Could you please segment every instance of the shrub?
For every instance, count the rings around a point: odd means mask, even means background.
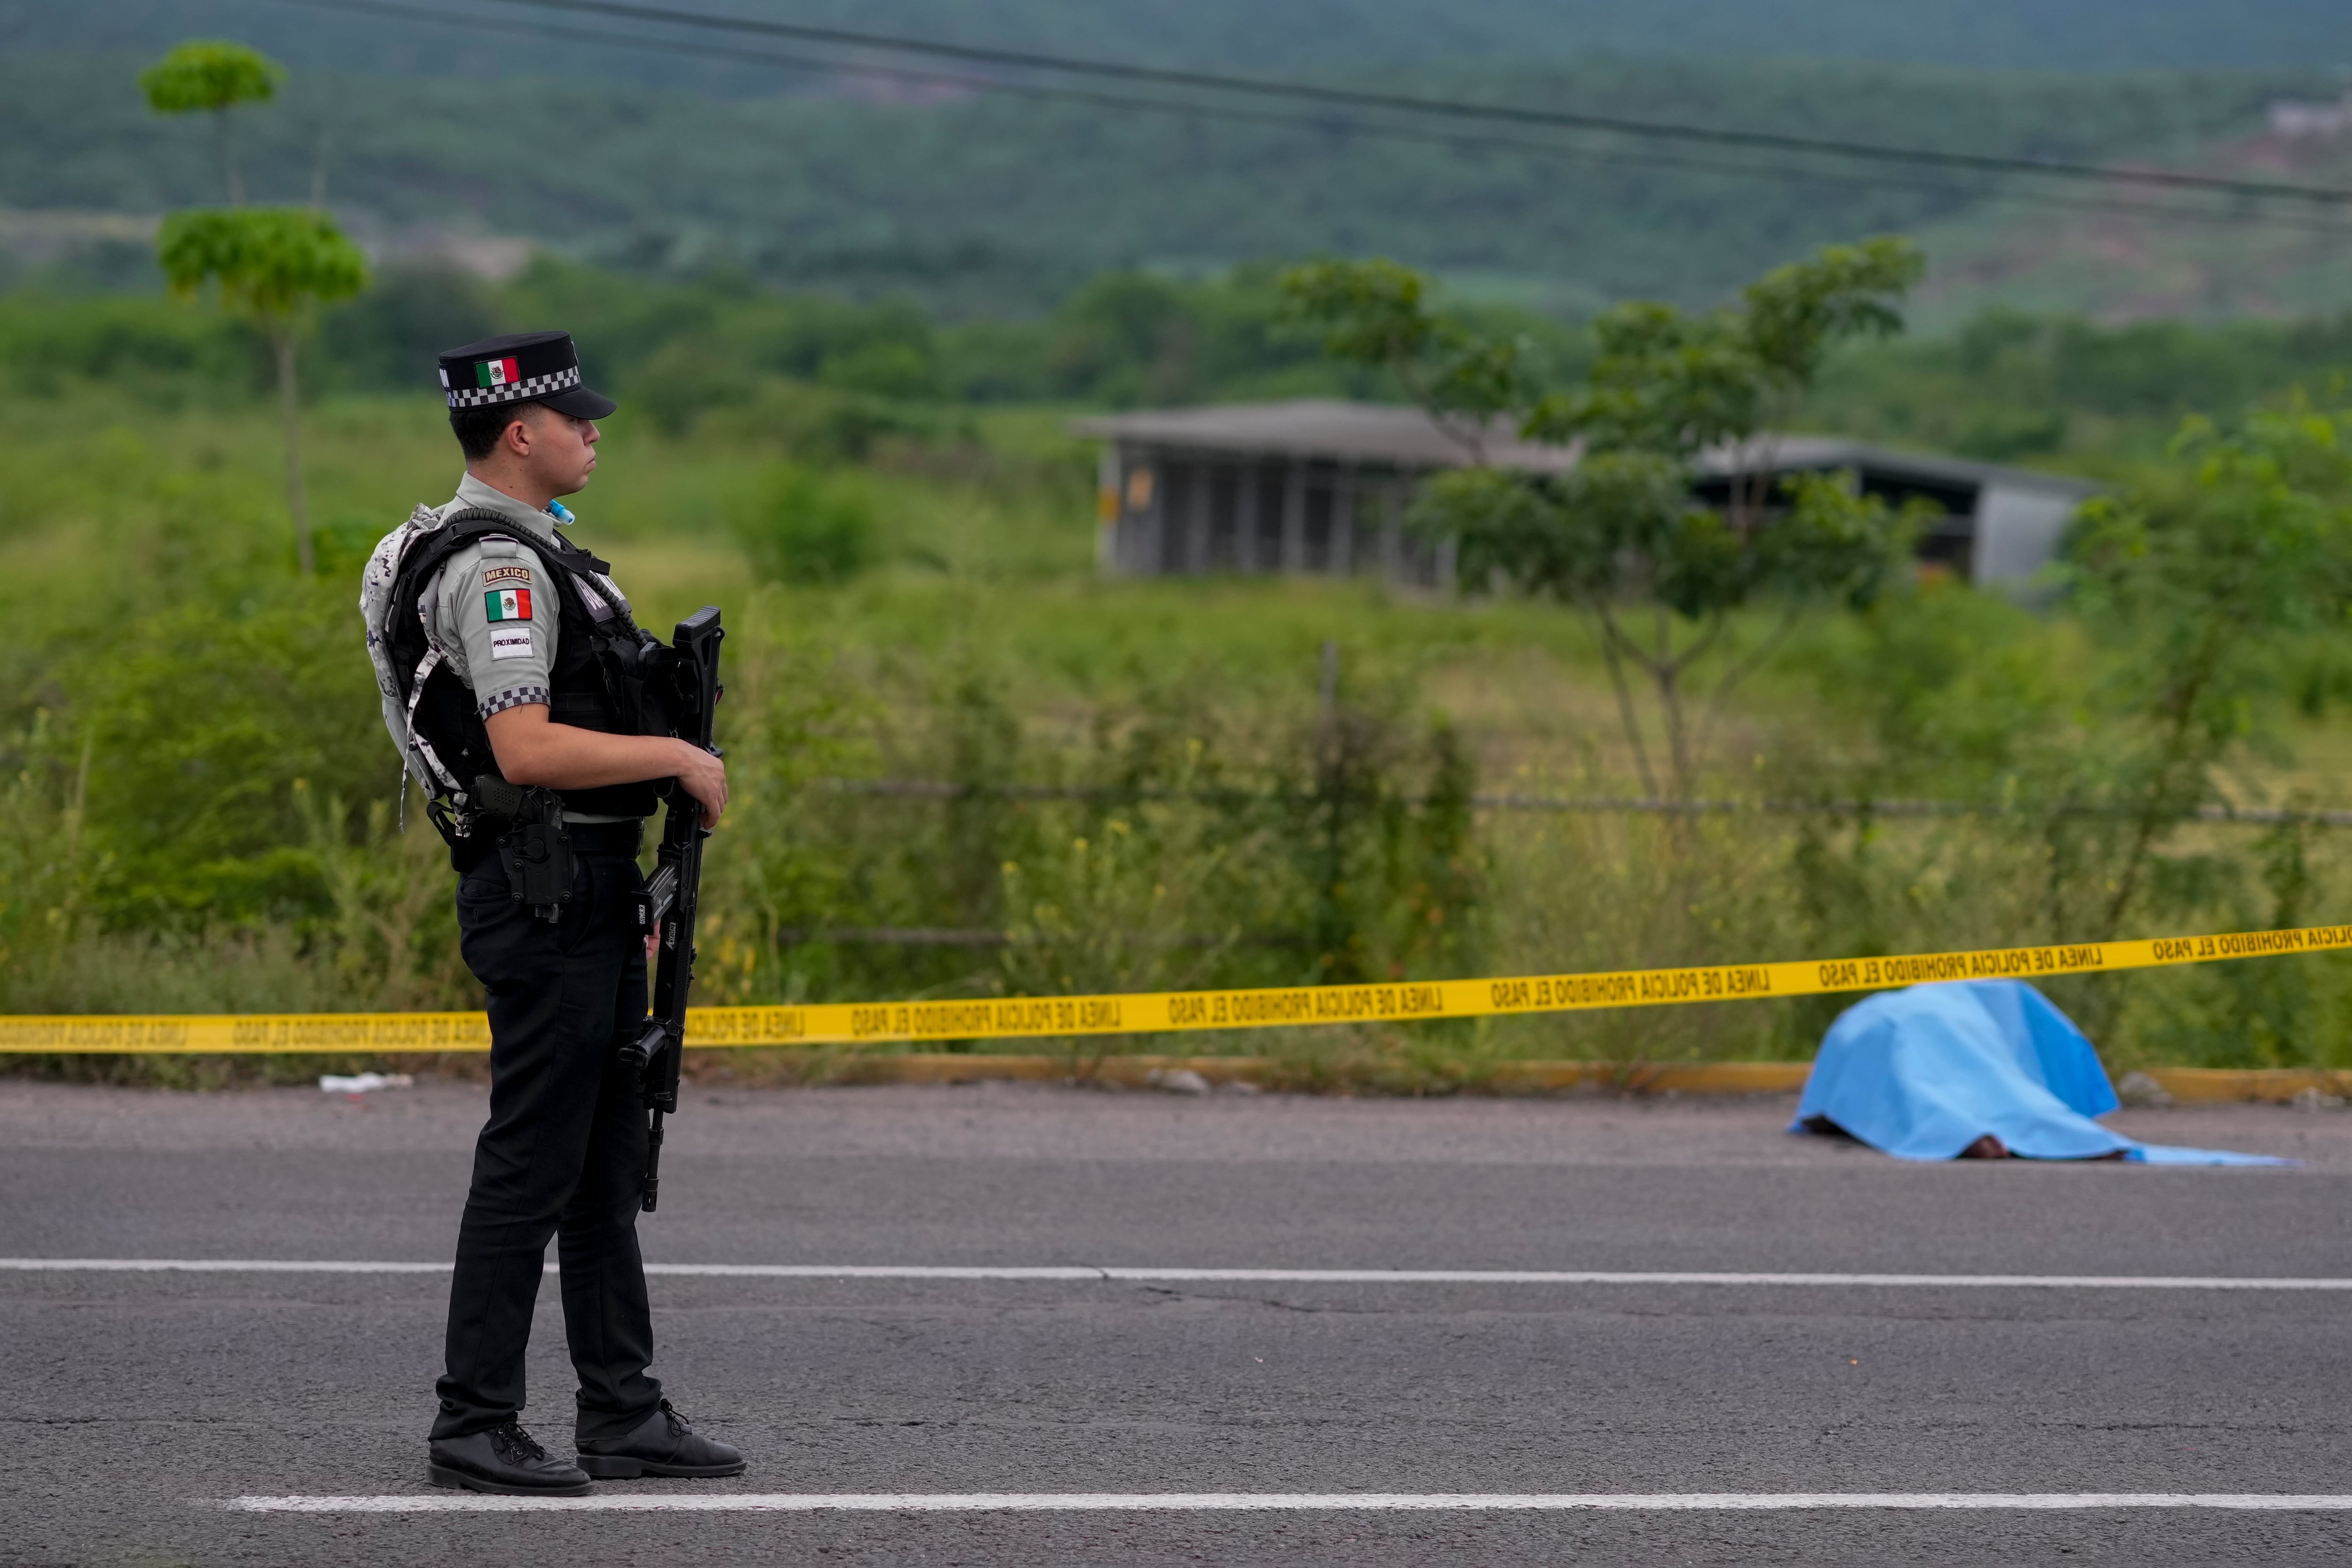
[[[849,582],[876,564],[880,555],[878,504],[870,483],[860,474],[783,463],[769,470],[752,499],[739,508],[731,520],[733,534],[755,573],[762,581],[803,585],[828,585]]]

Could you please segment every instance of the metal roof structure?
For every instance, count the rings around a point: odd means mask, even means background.
[[[1470,466],[1482,460],[1491,465],[1530,472],[1565,472],[1577,460],[1572,449],[1526,442],[1507,420],[1496,420],[1481,426],[1443,425],[1420,408],[1327,399],[1298,399],[1276,402],[1144,411],[1076,419],[1068,426],[1073,434],[1156,447],[1179,447],[1233,455],[1317,458],[1423,469]]]
[[[1759,437],[1739,447],[1719,447],[1702,453],[1696,465],[1702,473],[1715,475],[1752,471],[1766,466],[1777,471],[1848,469],[1928,484],[1981,488],[1992,486],[2085,499],[2105,488],[2095,482],[2039,471],[1934,454],[1924,454],[1833,437],[1779,435]]]
[[[1289,572],[1343,574],[1374,570],[1408,585],[1442,586],[1452,582],[1454,542],[1427,538],[1402,527],[1413,491],[1429,473],[1482,464],[1530,474],[1563,474],[1576,468],[1581,447],[1527,441],[1508,420],[1444,421],[1419,408],[1324,399],[1135,411],[1072,420],[1072,433],[1103,440],[1098,556],[1106,572],[1127,574]],[[1693,493],[1706,504],[1720,504],[1733,476],[1853,470],[1863,491],[1896,507],[1927,502],[1938,515],[1916,545],[1923,570],[1952,571],[1976,583],[2028,584],[2056,554],[2070,518],[2099,485],[2062,476],[1824,436],[1774,433],[1699,454]]]
[[[1510,421],[1498,419],[1481,426],[1443,424],[1420,408],[1330,399],[1295,400],[1140,411],[1074,419],[1067,427],[1076,435],[1139,445],[1231,455],[1311,458],[1422,469],[1486,465],[1526,472],[1563,473],[1576,466],[1580,448],[1526,441]],[[1701,453],[1696,465],[1702,474],[1721,475],[1769,467],[1777,470],[1820,470],[1846,468],[1934,485],[1980,487],[1988,484],[2086,498],[2101,488],[2095,483],[2028,469],[1888,447],[1843,437],[1771,434],[1737,447],[1720,447]]]

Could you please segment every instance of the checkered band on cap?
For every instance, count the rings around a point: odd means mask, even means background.
[[[511,384],[487,387],[450,384],[447,394],[448,405],[453,408],[485,406],[512,402],[538,399],[582,384],[582,376],[577,365],[552,374],[529,377]]]
[[[443,351],[438,355],[438,376],[447,406],[454,415],[539,401],[563,405],[566,413],[580,416],[598,416],[612,412],[614,404],[584,384],[576,350],[569,334],[560,331],[539,331],[499,335]]]

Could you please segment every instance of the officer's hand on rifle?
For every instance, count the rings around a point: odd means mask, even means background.
[[[702,806],[702,824],[705,828],[715,828],[729,799],[724,763],[720,758],[686,741],[676,742],[681,755],[677,778],[681,787]]]
[[[549,721],[547,707],[533,704],[511,708],[489,717],[485,725],[501,776],[511,784],[566,790],[664,776],[663,770],[671,770],[688,794],[702,805],[702,825],[714,828],[729,800],[724,764],[720,758],[691,742],[664,737],[616,735]]]

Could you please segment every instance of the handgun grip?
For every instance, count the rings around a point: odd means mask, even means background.
[[[658,932],[663,919],[676,901],[678,876],[675,864],[664,865],[635,895],[635,913],[636,927],[642,935],[650,936]]]

